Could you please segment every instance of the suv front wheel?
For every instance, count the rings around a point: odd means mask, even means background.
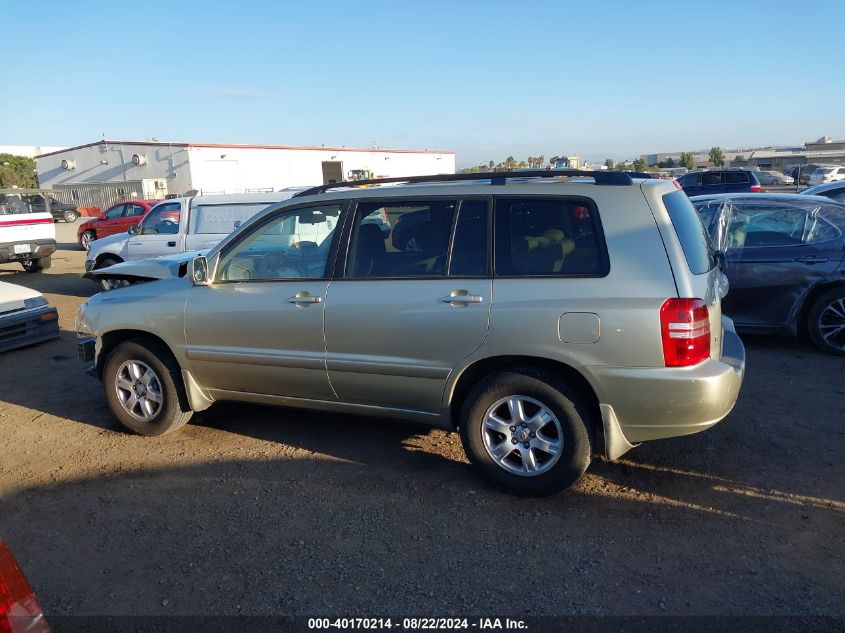
[[[490,483],[509,492],[527,496],[544,496],[564,490],[577,481],[589,466],[592,454],[591,418],[585,398],[565,380],[554,375],[546,375],[529,368],[519,368],[494,374],[481,382],[471,391],[463,408],[460,430],[463,446],[471,461]]]
[[[188,423],[192,413],[184,396],[179,367],[167,349],[155,341],[144,339],[136,339],[121,343],[112,350],[105,363],[102,376],[106,399],[115,418],[128,429],[141,435],[150,436],[162,435],[173,431]]]

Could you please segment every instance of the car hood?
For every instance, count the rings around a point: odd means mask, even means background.
[[[6,282],[0,282],[0,314],[25,308],[25,300],[42,296],[41,293],[29,288]]]
[[[92,241],[88,252],[87,259],[91,260],[95,259],[98,254],[104,250],[108,250],[111,252],[119,251],[131,236],[126,231]]]
[[[209,250],[184,252],[155,258],[125,262],[87,272],[82,276],[91,279],[121,279],[129,281],[149,281],[181,276],[185,274],[184,265],[198,255],[205,255]]]

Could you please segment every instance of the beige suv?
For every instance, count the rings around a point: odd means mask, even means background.
[[[719,304],[727,288],[709,241],[686,195],[673,183],[612,172],[549,171],[404,179],[403,183],[343,183],[315,188],[263,211],[207,253],[181,266],[182,275],[94,296],[79,309],[80,357],[93,362],[112,412],[125,427],[144,435],[161,435],[183,426],[193,414],[219,401],[237,401],[379,416],[459,430],[467,455],[489,481],[512,492],[536,496],[562,490],[578,480],[599,451],[614,459],[642,441],[696,433],[725,418],[735,403],[744,372],[744,349]],[[315,240],[294,241],[294,226],[313,225]]]

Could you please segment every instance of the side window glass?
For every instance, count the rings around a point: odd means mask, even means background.
[[[743,172],[727,172],[724,174],[725,178],[725,184],[740,184],[749,182],[749,178],[747,174]],[[764,176],[767,175],[764,171]]]
[[[715,172],[706,172],[702,174],[702,186],[715,185],[721,185],[722,177],[721,173]]]
[[[753,203],[739,204],[734,202],[728,229],[728,247],[736,249],[754,247],[787,246],[799,245],[802,243],[807,215],[804,208],[773,204],[757,204]]]
[[[359,204],[356,211],[345,276],[352,278],[440,277],[445,276],[448,256],[448,250],[456,206],[456,202],[451,200],[403,201],[391,202],[371,202]]]
[[[496,203],[496,227],[495,266],[496,274],[502,276],[556,276],[603,275],[607,273],[607,264],[604,255],[604,245],[599,233],[597,213],[593,207],[581,201],[562,199],[527,199],[499,199]]]
[[[488,202],[481,200],[466,200],[461,203],[455,230],[449,272],[449,276],[486,276],[488,272]]]
[[[128,205],[128,210],[126,214],[127,217],[137,217],[143,215],[145,210],[143,206],[137,205]]]
[[[144,235],[155,234],[174,234],[178,233],[181,210],[181,203],[166,203],[157,205],[144,217],[140,224],[141,228],[140,233]]]
[[[118,205],[113,207],[106,212],[104,216],[108,219],[116,219],[122,217],[126,207],[126,205]]]
[[[332,243],[333,229],[328,226],[336,226],[340,211],[340,205],[325,205],[300,209],[283,214],[258,227],[242,239],[234,243],[221,257],[219,280],[226,281],[309,279],[319,279],[324,277]],[[311,239],[305,240],[301,239],[304,233]]]
[[[805,242],[809,244],[814,243],[819,243],[838,239],[841,235],[840,230],[823,217],[825,206],[820,211],[808,214]]]
[[[682,187],[698,186],[700,184],[700,180],[701,174],[696,173],[694,174],[689,174],[682,177],[679,182],[681,183]]]

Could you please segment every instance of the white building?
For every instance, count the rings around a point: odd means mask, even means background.
[[[195,190],[203,194],[271,191],[293,186],[316,185],[347,180],[411,175],[450,174],[455,172],[455,154],[449,151],[280,146],[116,141],[104,140],[40,155],[36,159],[38,177],[41,188],[76,189],[109,182],[111,187],[126,182],[126,195],[153,198]]]

